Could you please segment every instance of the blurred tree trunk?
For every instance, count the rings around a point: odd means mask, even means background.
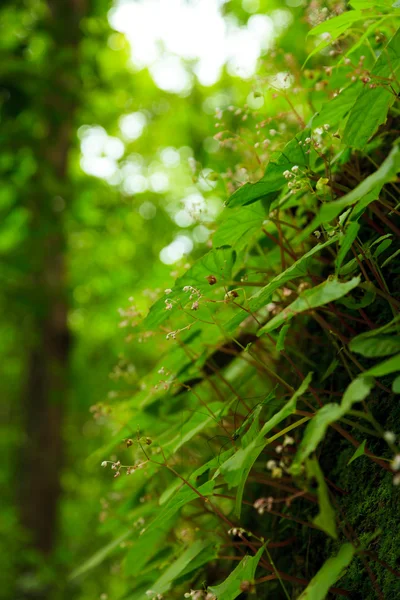
[[[25,442],[22,452],[22,468],[20,504],[22,525],[30,532],[33,546],[43,554],[50,553],[56,540],[58,504],[61,489],[60,479],[63,462],[63,417],[68,394],[68,367],[70,348],[70,336],[68,328],[68,292],[66,268],[66,251],[65,215],[71,191],[68,181],[68,158],[74,136],[74,117],[79,100],[80,85],[79,76],[79,56],[80,20],[86,13],[86,0],[48,0],[48,14],[43,24],[51,38],[53,46],[52,60],[35,88],[43,91],[40,97],[32,98],[36,110],[46,124],[46,135],[37,141],[30,139],[37,163],[37,169],[27,202],[31,213],[30,232],[26,246],[27,275],[31,310],[31,336],[28,351],[27,381],[25,386],[22,409],[25,416]]]

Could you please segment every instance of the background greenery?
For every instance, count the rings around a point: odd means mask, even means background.
[[[141,599],[149,597],[180,598],[194,590],[192,597],[324,598],[333,585],[332,597],[397,599],[399,592],[397,445],[390,432],[398,433],[399,350],[398,186],[398,76],[400,48],[396,2],[373,2],[230,1],[217,4],[227,23],[251,32],[258,15],[267,16],[273,33],[262,49],[256,73],[241,78],[228,62],[213,85],[202,85],[196,75],[196,59],[183,60],[192,85],[176,93],[156,86],[151,69],[134,66],[127,37],[110,25],[116,21],[109,1],[27,0],[3,3],[0,10],[1,106],[0,193],[1,316],[0,321],[3,410],[1,479],[5,493],[1,514],[1,590],[5,598]],[[129,478],[117,462],[136,467]],[[356,462],[348,464],[357,447],[361,448]],[[331,556],[336,561],[318,571]]]

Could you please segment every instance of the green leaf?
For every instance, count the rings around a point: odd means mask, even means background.
[[[195,411],[184,424],[179,426],[179,431],[176,436],[175,436],[163,445],[164,451],[173,454],[186,443],[201,431],[209,424],[213,421],[213,417],[208,413],[200,411]],[[209,409],[216,417],[224,407],[223,403],[217,402],[208,404]]]
[[[319,113],[315,115],[312,121],[312,127],[318,127],[328,123],[332,129],[341,125],[344,118],[351,109],[363,86],[359,81],[348,86],[332,99],[324,104]]]
[[[381,190],[384,184],[397,179],[397,174],[400,170],[400,151],[398,146],[394,146],[389,155],[375,172],[370,175],[350,192],[340,199],[332,202],[328,202],[323,204],[318,214],[312,222],[303,232],[299,237],[298,241],[304,240],[323,223],[329,223],[345,210],[349,206],[356,204],[352,212],[351,220],[357,220],[369,204],[378,198]]]
[[[368,395],[373,385],[372,379],[364,376],[364,374],[352,381],[344,393],[341,404],[331,403],[327,404],[317,411],[307,426],[298,450],[294,458],[290,471],[295,475],[299,473],[303,463],[317,447],[325,435],[327,428],[347,413],[351,408],[354,403],[364,400]]]
[[[400,336],[366,336],[364,333],[352,339],[349,345],[349,349],[353,352],[355,352],[369,358],[373,358],[381,356],[387,356],[400,351]]]
[[[340,363],[339,363],[338,359],[334,358],[333,359],[327,369],[323,375],[321,379],[321,382],[325,381],[336,369],[337,367]]]
[[[193,265],[182,277],[178,278],[172,291],[169,295],[161,298],[152,306],[147,316],[142,323],[142,327],[146,330],[150,330],[160,325],[171,316],[174,310],[179,310],[179,305],[186,305],[189,301],[189,295],[182,290],[186,286],[192,286],[198,288],[203,294],[207,295],[221,289],[221,286],[228,285],[232,278],[232,271],[236,258],[236,253],[229,247],[223,247],[212,250],[194,263]],[[210,275],[214,275],[217,279],[217,283],[211,287],[206,278]],[[166,297],[173,304],[174,308],[170,311],[165,308],[165,303]]]
[[[387,239],[382,242],[379,245],[375,250],[373,256],[375,258],[377,258],[392,244],[392,240],[388,239]]]
[[[327,429],[330,424],[338,420],[342,415],[342,410],[340,405],[335,403],[328,403],[317,411],[315,415],[308,424],[305,430],[301,443],[290,468],[290,472],[294,475],[299,474],[303,463],[317,447],[320,442],[324,437]]]
[[[313,523],[319,527],[334,539],[337,539],[336,517],[329,498],[329,492],[325,482],[324,476],[316,458],[306,460],[306,469],[308,478],[315,478],[318,484],[317,493],[319,505],[319,514],[313,519]]]
[[[374,384],[372,378],[367,376],[366,372],[361,375],[352,381],[346,389],[342,398],[341,407],[343,411],[343,415],[349,410],[351,409],[352,405],[358,402],[365,400],[368,396]]]
[[[127,552],[124,563],[124,571],[127,575],[136,577],[140,575],[143,569],[156,553],[160,547],[165,547],[167,535],[173,524],[174,519],[170,519],[159,523],[158,526],[150,530],[146,530],[138,532],[133,532],[132,538],[132,545]]]
[[[336,17],[324,21],[309,31],[308,35],[316,36],[325,33],[329,33],[330,36],[322,40],[319,44],[308,56],[304,64],[306,64],[311,57],[325,48],[344,33],[358,20],[367,18],[359,11],[354,10],[352,11],[347,11]]]
[[[358,289],[359,291],[360,289],[364,290],[364,294],[362,298],[358,299],[354,298],[350,295],[337,301],[342,304],[348,308],[353,310],[357,310],[361,308],[365,308],[374,302],[376,295],[374,289],[370,289],[369,281],[365,283],[360,285]]]
[[[253,184],[247,183],[234,192],[227,202],[227,206],[231,208],[249,204],[266,197],[273,199],[272,193],[277,191],[287,184],[287,180],[283,175],[284,171],[289,170],[296,165],[304,168],[309,166],[309,154],[304,153],[303,144],[305,139],[311,135],[310,129],[306,129],[297,135],[284,148],[281,152],[277,151],[272,155],[262,179]]]
[[[394,356],[364,372],[364,375],[369,375],[374,377],[378,377],[386,375],[400,370],[400,353]]]
[[[215,545],[209,541],[203,541],[197,540],[190,545],[167,569],[151,587],[154,594],[163,594],[169,590],[174,580],[186,574],[191,572],[195,569],[212,560],[216,557],[216,552]],[[199,555],[202,559],[199,561]]]
[[[194,500],[200,498],[199,494],[206,497],[212,495],[215,483],[214,481],[208,481],[198,488],[199,495],[188,486],[184,484],[182,488],[176,493],[158,513],[154,520],[150,523],[144,531],[148,532],[155,528],[156,526],[159,527],[161,523],[170,519],[185,505]]]
[[[392,386],[392,391],[397,394],[400,394],[400,375],[394,379]]]
[[[255,556],[251,557],[247,555],[243,558],[236,568],[232,571],[225,581],[218,585],[209,587],[209,591],[215,595],[218,600],[233,600],[239,596],[242,592],[240,588],[241,583],[245,581],[253,581],[255,577],[256,568],[262,556],[265,547],[261,547]]]
[[[130,529],[124,533],[116,538],[111,542],[98,551],[90,558],[86,561],[83,564],[73,571],[69,578],[71,580],[76,578],[82,575],[91,569],[97,566],[106,559],[109,554],[115,549],[119,547],[121,543],[134,533],[132,529]]]
[[[360,457],[360,456],[365,455],[365,450],[366,440],[364,440],[356,450],[349,461],[348,461],[347,465],[349,465],[355,460]]]
[[[360,282],[360,277],[353,277],[350,281],[342,283],[335,279],[328,280],[316,287],[308,289],[301,293],[296,300],[268,322],[265,326],[260,329],[258,333],[259,336],[265,333],[271,332],[285,322],[291,319],[296,315],[305,311],[317,308],[340,298],[356,287]]]
[[[381,268],[383,268],[387,266],[390,262],[400,254],[400,249],[398,249],[381,264]]]
[[[331,33],[334,39],[336,35],[337,31],[341,31],[344,27],[348,28],[357,20],[365,19],[366,17],[361,11],[357,10],[350,11],[344,12],[343,13],[335,17],[326,20],[316,26],[309,31],[308,35],[312,36],[316,36],[320,35],[324,33]]]
[[[225,210],[222,215],[223,219],[216,232],[213,238],[213,243],[215,247],[229,245],[239,250],[245,246],[256,232],[260,230],[261,226],[266,217],[266,211],[262,204],[256,204],[256,205],[240,207],[231,211]]]
[[[341,265],[357,236],[360,228],[359,222],[350,222],[346,229],[344,236],[340,240],[340,249],[335,260],[336,273],[339,270]]]
[[[329,588],[341,577],[345,568],[349,565],[355,553],[355,549],[352,544],[347,543],[347,544],[342,545],[337,555],[327,560],[315,576],[310,582],[307,587],[299,597],[298,600],[321,600],[325,599],[329,591]]]
[[[286,335],[290,327],[290,323],[286,323],[288,324],[283,325],[279,333],[276,345],[276,350],[280,352],[284,350],[285,348],[285,343]]]
[[[269,444],[269,440],[264,438],[266,435],[296,410],[297,399],[305,393],[311,381],[312,373],[309,373],[300,386],[290,399],[272,418],[267,421],[253,441],[244,448],[240,448],[237,452],[221,465],[221,472],[225,480],[230,487],[238,486],[235,508],[236,515],[240,517],[244,486],[251,469],[263,449]]]
[[[310,267],[312,256],[337,241],[336,236],[326,242],[317,245],[305,254],[284,271],[271,280],[267,285],[253,295],[249,300],[246,306],[251,312],[256,312],[265,306],[270,300],[273,293],[287,282],[307,275]],[[226,333],[231,333],[235,331],[244,318],[248,317],[248,313],[242,310],[225,324],[224,329]]]
[[[378,84],[374,89],[366,84],[360,93],[349,115],[343,137],[343,141],[348,145],[354,148],[363,149],[369,139],[377,130],[380,125],[386,121],[387,113],[391,105],[395,102],[396,96],[389,88],[379,84],[382,80],[384,81],[393,76],[392,86],[397,90],[396,75],[400,67],[400,31],[399,29],[389,42],[378,58],[371,72],[371,81]]]

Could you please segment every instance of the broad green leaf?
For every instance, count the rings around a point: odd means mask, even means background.
[[[233,600],[243,593],[240,587],[241,583],[245,581],[254,581],[256,569],[264,551],[264,547],[261,547],[255,556],[251,557],[247,555],[243,558],[236,568],[232,571],[225,581],[216,586],[211,586],[208,588],[210,592],[214,594],[218,600]]]
[[[189,294],[183,291],[183,287],[192,286],[196,288],[206,295],[223,286],[229,284],[232,279],[232,271],[236,258],[235,252],[230,248],[223,247],[212,250],[193,264],[193,265],[182,277],[178,278],[171,293],[159,299],[151,308],[148,315],[144,320],[142,326],[146,330],[153,329],[161,324],[173,314],[174,310],[179,310],[180,305],[186,305],[189,301]],[[206,278],[210,275],[216,276],[217,281],[216,285],[211,286]],[[165,299],[167,299],[173,304],[173,310],[166,310]]]
[[[341,417],[343,412],[341,406],[335,403],[328,403],[316,412],[315,416],[310,421],[307,426],[298,450],[292,463],[290,470],[293,475],[299,474],[301,470],[301,466],[307,457],[311,455],[325,435],[326,431],[330,424],[335,422]]]
[[[357,20],[363,19],[366,17],[359,11],[354,10],[344,12],[340,15],[331,19],[327,19],[309,31],[308,35],[315,36],[319,36],[325,33],[329,33],[329,37],[324,38],[312,52],[308,56],[304,64],[306,64],[311,57],[325,48],[347,31]]]
[[[393,373],[393,372],[400,371],[400,353],[371,368],[364,373],[364,375],[369,375],[374,377],[378,377]]]
[[[337,273],[341,265],[357,236],[360,228],[359,222],[350,222],[346,229],[344,236],[339,241],[340,245],[340,249],[337,255],[335,262],[336,271]]]
[[[326,431],[329,426],[346,414],[347,411],[351,409],[352,405],[365,399],[368,395],[373,385],[372,379],[367,377],[364,374],[351,382],[344,393],[341,404],[331,403],[327,404],[317,411],[312,419],[308,423],[298,450],[295,456],[290,470],[294,475],[300,473],[302,463],[308,458],[325,436]]]
[[[349,410],[350,410],[353,404],[364,400],[367,398],[373,386],[373,381],[371,377],[366,376],[366,373],[364,373],[352,381],[346,389],[343,395],[341,405],[344,414]]]
[[[227,202],[227,206],[231,208],[252,203],[263,198],[287,185],[287,179],[283,176],[284,171],[289,170],[296,165],[304,168],[309,166],[309,156],[303,147],[304,140],[311,135],[310,130],[306,129],[297,135],[284,148],[281,152],[277,151],[271,157],[270,161],[267,166],[264,176],[257,182],[253,184],[247,183],[234,192]]]
[[[225,210],[222,215],[224,217],[213,238],[213,245],[216,247],[229,245],[239,250],[245,246],[256,232],[260,230],[262,224],[266,217],[265,209],[262,204],[257,204],[250,206],[245,206],[230,210]]]
[[[334,37],[337,30],[342,30],[343,27],[347,27],[351,26],[354,22],[358,20],[365,19],[366,17],[361,11],[357,10],[353,10],[351,11],[345,12],[335,17],[326,20],[311,29],[308,33],[309,36],[316,36],[320,35],[324,33],[331,33]]]
[[[350,350],[369,358],[373,358],[381,356],[387,356],[400,351],[400,336],[366,336],[362,334],[352,339],[349,345]]]
[[[161,523],[170,519],[185,505],[194,500],[200,498],[199,494],[206,497],[212,495],[215,483],[214,481],[208,481],[198,488],[199,495],[195,491],[185,484],[183,486],[168,502],[158,513],[154,520],[149,524],[145,530],[146,533],[157,527],[159,527]]]
[[[216,557],[216,552],[214,544],[209,541],[203,541],[197,540],[190,545],[170,566],[150,588],[155,594],[163,594],[169,590],[174,580],[178,578],[184,574],[189,573],[195,569],[212,560]],[[198,560],[201,555],[201,561]]]
[[[332,129],[341,125],[344,118],[351,109],[363,86],[359,81],[346,87],[337,95],[323,105],[319,113],[314,116],[312,122],[312,127],[318,127],[328,123]]]
[[[344,296],[361,282],[359,277],[353,277],[350,281],[342,283],[335,279],[328,280],[316,287],[308,289],[301,293],[296,300],[268,322],[265,326],[260,329],[258,336],[272,331],[298,314],[308,310],[314,309],[334,301]]]
[[[369,9],[374,8],[378,6],[384,8],[388,8],[394,5],[391,0],[375,0],[372,3],[371,0],[350,0],[350,4],[353,8],[358,9]]]
[[[90,558],[86,561],[83,564],[73,571],[69,578],[71,580],[76,578],[82,575],[91,569],[95,567],[105,560],[110,553],[114,550],[119,547],[121,543],[134,534],[133,530],[129,528],[129,530],[114,539],[114,540],[98,551]]]
[[[342,545],[337,555],[327,560],[322,567],[309,583],[307,587],[299,597],[298,600],[322,600],[326,598],[330,588],[343,574],[344,570],[350,563],[355,553],[355,549],[352,544],[348,543]]]
[[[348,461],[347,465],[349,465],[355,460],[361,456],[365,455],[365,450],[366,440],[364,440],[356,450],[349,461]]]
[[[322,244],[318,244],[289,267],[270,281],[267,285],[253,295],[249,300],[246,306],[251,312],[256,312],[265,306],[270,300],[273,293],[287,282],[307,275],[313,255],[319,252],[337,241],[336,236]],[[225,324],[224,328],[227,333],[232,333],[249,314],[241,310],[229,322]]]
[[[400,30],[398,30],[382,52],[376,62],[371,72],[371,82],[378,83],[377,87],[372,88],[368,85],[361,91],[349,115],[346,127],[344,132],[343,141],[348,145],[354,148],[361,149],[365,146],[369,139],[386,120],[388,110],[395,100],[397,96],[387,87],[379,84],[383,79],[384,83],[389,78],[393,78],[391,84],[396,90],[398,86],[396,76],[400,68]]]
[[[221,472],[225,480],[231,488],[238,486],[235,508],[236,515],[240,517],[244,486],[251,469],[261,452],[270,442],[265,436],[296,410],[296,404],[299,397],[305,393],[311,381],[312,373],[309,373],[298,389],[287,403],[270,419],[265,423],[261,430],[251,443],[245,447],[239,449],[237,452],[221,465]]]
[[[345,55],[347,57],[354,53],[359,47],[363,45],[368,38],[376,32],[383,23],[387,19],[391,17],[389,15],[385,15],[377,21],[372,22],[365,30],[364,32],[347,51]],[[378,2],[377,6],[382,6],[382,4]],[[369,7],[371,7],[371,3],[368,1]],[[341,60],[340,63],[344,63]],[[374,6],[376,4],[374,1]]]
[[[319,527],[329,535],[335,539],[337,539],[336,517],[335,512],[331,504],[329,497],[329,492],[321,469],[316,458],[306,460],[306,469],[308,478],[315,478],[318,485],[317,492],[319,507],[319,514],[313,519],[313,523]]]

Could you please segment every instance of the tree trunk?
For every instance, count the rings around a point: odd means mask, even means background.
[[[66,210],[72,191],[68,179],[68,158],[74,134],[74,118],[80,91],[78,45],[80,36],[79,23],[85,12],[85,0],[48,0],[49,12],[45,26],[53,41],[52,62],[36,89],[42,90],[42,97],[31,99],[35,109],[47,125],[46,139],[31,140],[38,166],[29,198],[25,200],[31,215],[31,231],[26,247],[26,261],[29,271],[27,281],[30,298],[30,315],[31,329],[28,350],[27,378],[22,405],[25,422],[25,442],[22,452],[22,472],[20,488],[21,523],[30,533],[32,545],[43,554],[50,553],[56,541],[58,506],[61,491],[60,478],[63,462],[63,417],[68,395],[68,367],[70,348],[70,337],[67,320],[68,310],[68,290],[65,259],[66,241],[64,224]]]

